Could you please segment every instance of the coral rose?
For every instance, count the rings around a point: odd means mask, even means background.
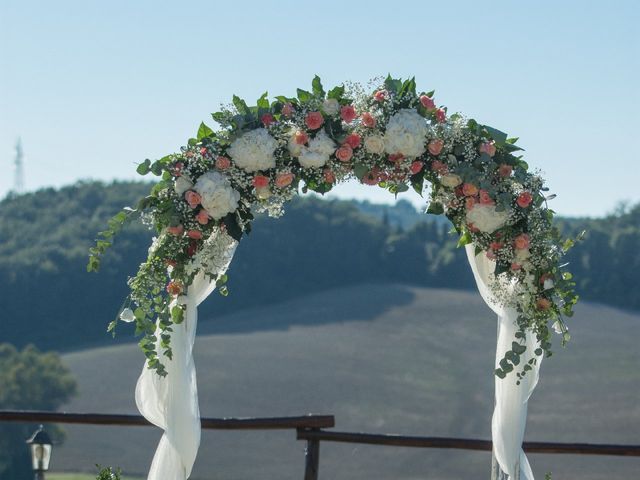
[[[217,156],[215,164],[216,168],[221,169],[219,170],[224,170],[229,168],[231,164],[231,160],[227,157],[223,156]]]
[[[192,239],[197,240],[201,239],[203,235],[201,231],[192,229],[187,232],[187,236]]]
[[[263,188],[268,186],[269,184],[269,178],[263,175],[257,175],[253,178],[252,182],[253,186],[257,188]]]
[[[317,111],[313,111],[315,112],[310,112],[306,115],[305,122],[308,128],[312,130],[318,129],[324,124],[324,119],[321,112]]]
[[[489,194],[486,190],[481,189],[479,192],[479,203],[485,205],[492,205],[495,203]]]
[[[335,154],[336,158],[342,162],[347,162],[351,159],[353,155],[353,151],[351,147],[347,143],[336,150]]]
[[[524,233],[517,236],[514,240],[514,247],[517,249],[521,250],[528,249],[530,245],[530,238],[528,234]]]
[[[548,310],[551,306],[551,301],[546,298],[542,297],[539,297],[536,301],[536,306],[538,310]]]
[[[429,110],[435,109],[435,104],[433,100],[433,99],[426,95],[422,95],[419,99],[422,106]]]
[[[353,105],[346,105],[341,107],[340,111],[340,115],[343,121],[347,123],[351,122],[357,118],[357,114],[355,109]]]
[[[375,101],[382,102],[386,98],[387,94],[386,90],[378,90],[380,91],[376,91],[373,96]]]
[[[419,161],[413,161],[410,167],[410,172],[414,175],[418,173],[422,170],[424,165],[423,162]]]
[[[308,136],[305,132],[301,131],[296,131],[295,135],[294,136],[295,143],[299,145],[303,145],[307,143],[309,141],[309,137]]]
[[[525,192],[520,193],[517,198],[517,204],[522,208],[527,208],[532,202],[533,198],[531,194],[531,193],[525,191]]]
[[[473,196],[477,195],[479,191],[477,187],[473,184],[469,183],[465,183],[463,186],[462,191],[465,196]]]
[[[323,177],[325,182],[332,184],[335,183],[336,179],[335,175],[333,171],[329,169],[325,169],[323,172]]]
[[[431,141],[430,141],[428,145],[428,150],[430,154],[436,156],[440,154],[444,146],[444,141],[441,139],[435,139]]]
[[[272,114],[268,113],[266,113],[262,115],[260,119],[264,126],[267,127],[272,124],[275,120]]]
[[[180,235],[183,233],[184,229],[183,225],[179,225],[175,226],[172,226],[167,228],[167,232],[170,234],[175,235]]]
[[[182,171],[184,167],[184,166],[183,162],[179,162],[175,163],[171,172],[174,177],[179,177],[182,175]]]
[[[208,223],[210,218],[206,210],[202,209],[203,210],[200,210],[196,216],[196,219],[200,225],[205,225]]]
[[[294,178],[294,174],[289,172],[290,173],[281,173],[276,176],[275,183],[278,188],[284,188],[288,186],[292,183]]]
[[[495,156],[496,151],[496,147],[493,141],[491,142],[487,142],[480,145],[479,149],[480,153],[485,153],[491,157]]]
[[[432,163],[431,167],[432,171],[433,171],[441,175],[445,175],[448,171],[448,168],[444,163],[439,160],[434,160]]]
[[[500,176],[504,178],[509,177],[510,177],[513,170],[513,166],[505,164],[501,164],[498,169],[498,172]]]
[[[352,133],[345,138],[345,143],[347,144],[353,149],[357,148],[360,144],[361,143],[361,139],[360,135],[356,133]]]
[[[443,108],[438,108],[435,113],[436,119],[439,123],[444,123],[446,120],[446,113]]]
[[[201,196],[196,192],[192,190],[187,190],[184,195],[185,199],[191,208],[194,209],[200,204],[201,200]]]
[[[368,112],[364,112],[361,116],[362,124],[366,127],[371,128],[375,127],[376,123],[376,119],[375,118],[372,114]]]

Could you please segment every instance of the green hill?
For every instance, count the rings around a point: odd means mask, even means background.
[[[412,287],[395,284],[365,284],[318,292],[278,304],[260,306],[201,321],[196,349],[201,411],[204,416],[271,416],[309,413],[335,413],[338,430],[342,430],[488,438],[492,406],[493,352],[495,345],[495,319],[476,293]],[[541,382],[530,403],[527,440],[637,443],[640,429],[640,350],[636,347],[640,329],[640,316],[600,305],[582,303],[572,321],[572,342],[543,363]],[[439,450],[407,449],[324,443],[321,448],[321,478],[358,480],[407,479],[475,479],[488,477],[490,460],[488,453]],[[210,432],[205,432],[193,479],[297,479],[302,477],[304,443],[296,441],[294,432]],[[143,360],[135,345],[120,345],[65,354],[64,359],[78,379],[80,396],[64,408],[69,411],[134,412],[133,389]],[[92,470],[95,463],[121,465],[127,474],[144,474],[161,433],[154,428],[94,427],[68,426],[68,441],[54,452],[54,471]],[[590,479],[634,478],[640,466],[636,458],[534,455],[530,456],[537,479],[552,470],[555,479],[571,478]]]
[[[0,338],[19,346],[32,342],[42,349],[69,350],[113,343],[104,328],[115,316],[127,292],[126,280],[146,254],[151,233],[139,224],[129,227],[105,258],[100,274],[87,274],[85,270],[88,249],[108,218],[124,205],[131,205],[149,189],[148,184],[129,182],[103,183],[80,182],[60,189],[46,189],[0,200],[0,293],[2,301],[0,316]],[[361,202],[298,198],[288,206],[286,215],[280,219],[258,218],[253,233],[242,241],[229,273],[231,295],[226,298],[215,296],[204,308],[205,317],[238,311],[247,307],[264,305],[327,289],[363,283],[398,283],[440,288],[473,289],[474,285],[463,251],[455,248],[455,242],[444,224],[425,215],[421,216],[406,201],[390,207]],[[640,298],[631,287],[640,283],[640,210],[639,206],[602,219],[565,219],[560,221],[567,233],[589,228],[587,239],[571,252],[568,258],[583,298],[629,309],[640,309]],[[127,331],[116,337],[116,342],[132,341]]]

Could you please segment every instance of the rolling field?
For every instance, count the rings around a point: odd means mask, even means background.
[[[310,413],[335,414],[337,430],[489,438],[492,405],[493,357],[496,329],[495,318],[476,293],[401,286],[397,285],[362,285],[314,294],[260,309],[252,309],[215,319],[201,319],[195,348],[202,416],[274,416]],[[627,443],[640,443],[640,315],[585,302],[572,321],[572,341],[566,349],[557,346],[555,355],[543,363],[541,381],[530,401],[527,440]],[[324,480],[433,479],[473,479],[489,477],[490,455],[484,452],[411,449],[323,443],[321,447],[320,478]],[[304,444],[295,440],[295,432],[205,432],[192,479],[302,479]],[[79,380],[79,396],[63,410],[78,412],[136,413],[133,391],[143,360],[135,343],[70,353],[63,358]],[[94,464],[120,466],[128,476],[145,475],[161,431],[153,428],[67,426],[68,441],[54,451],[53,471],[95,472]],[[536,479],[551,471],[554,479],[600,479],[633,478],[640,470],[640,458],[530,455]]]

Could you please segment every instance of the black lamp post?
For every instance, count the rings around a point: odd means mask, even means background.
[[[44,430],[41,424],[39,428],[26,442],[30,448],[33,469],[35,474],[35,480],[45,480],[44,472],[48,471],[52,448],[52,444],[49,435]]]

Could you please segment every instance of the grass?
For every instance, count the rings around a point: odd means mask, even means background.
[[[46,478],[49,480],[96,480],[97,473],[94,475],[82,473],[47,473]],[[142,477],[130,477],[124,476],[120,478],[123,480],[142,480]]]

